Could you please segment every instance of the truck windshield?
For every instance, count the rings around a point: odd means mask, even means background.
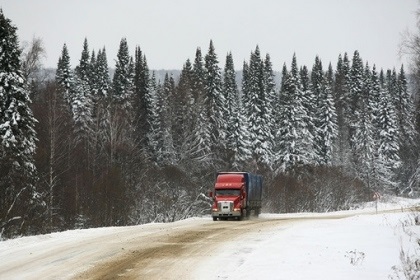
[[[240,190],[236,189],[222,189],[220,190],[216,190],[215,193],[216,196],[240,196]]]

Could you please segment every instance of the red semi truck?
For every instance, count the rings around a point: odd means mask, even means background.
[[[216,182],[214,188],[214,192],[210,192],[210,195],[213,199],[213,203],[211,211],[213,220],[222,219],[234,218],[241,220],[245,217],[249,217],[252,211],[254,211],[254,215],[258,216],[261,211],[262,183],[262,176],[249,173],[250,172],[217,172]]]

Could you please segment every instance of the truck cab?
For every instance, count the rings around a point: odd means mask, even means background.
[[[246,179],[244,173],[220,173],[217,175],[216,182],[214,188],[214,193],[210,193],[213,198],[212,213],[213,220],[222,219],[235,218],[239,220],[243,218],[246,205]]]

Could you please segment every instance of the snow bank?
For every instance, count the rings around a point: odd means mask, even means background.
[[[399,279],[404,279],[404,270],[413,269],[409,265],[401,262],[400,253],[402,248],[413,259],[420,259],[419,245],[415,242],[420,236],[419,227],[412,224],[413,218],[410,212],[372,215],[363,215],[340,219],[329,219],[322,215],[323,219],[317,218],[313,215],[300,214],[301,221],[274,228],[268,231],[249,234],[237,241],[226,245],[217,256],[211,256],[195,271],[197,278],[202,279],[350,279]],[[410,223],[410,231],[417,230],[417,237],[413,233],[410,238],[405,232]],[[266,219],[275,215],[264,215]]]

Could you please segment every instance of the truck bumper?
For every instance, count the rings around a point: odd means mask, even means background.
[[[217,211],[212,211],[212,217],[221,218],[237,217],[241,217],[241,211],[231,211],[227,212]]]

